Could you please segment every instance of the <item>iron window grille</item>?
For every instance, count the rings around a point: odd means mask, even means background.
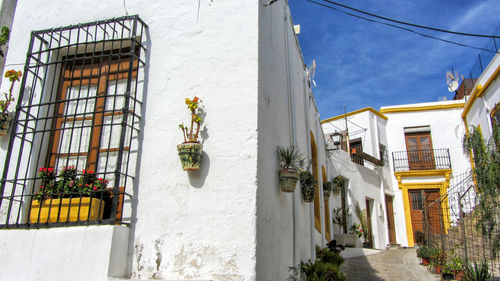
[[[138,146],[144,82],[146,24],[136,15],[32,32],[19,95],[7,150],[0,188],[0,228],[30,228],[77,225],[129,223]],[[84,176],[83,170],[92,170],[96,177],[109,181],[106,190],[97,192],[90,182],[90,192],[84,192],[75,187],[75,177],[65,182],[71,189],[60,189],[48,196],[37,196],[43,187],[39,168],[52,168],[57,172],[68,166],[75,166],[78,180]],[[96,209],[84,205],[83,200],[88,197],[91,205],[97,199]],[[61,183],[61,178],[49,179],[51,187]],[[33,208],[37,204],[45,208]]]

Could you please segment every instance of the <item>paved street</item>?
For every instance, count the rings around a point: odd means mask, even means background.
[[[376,281],[381,280],[398,280],[413,281],[420,280],[425,281],[440,280],[439,276],[431,274],[424,266],[419,265],[419,259],[417,258],[415,249],[398,249],[396,250],[388,250],[381,253],[359,257],[346,259],[341,268],[348,281],[355,280],[361,280],[365,281],[372,280]]]

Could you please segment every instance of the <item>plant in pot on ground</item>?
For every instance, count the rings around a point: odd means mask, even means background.
[[[281,169],[279,173],[280,185],[281,191],[286,192],[294,192],[297,182],[299,178],[299,172],[304,158],[297,147],[290,147],[284,148],[278,145],[278,156],[280,163]]]
[[[455,256],[444,263],[442,270],[442,276],[444,280],[450,280],[455,279],[460,280],[463,278],[464,262],[460,256]]]
[[[477,262],[472,263],[474,264],[469,263],[465,265],[464,274],[465,280],[476,281],[487,281],[491,280],[491,274],[489,271],[488,263],[485,261],[483,261],[479,263]]]
[[[340,270],[340,267],[344,261],[344,259],[337,250],[333,251],[327,247],[323,248],[316,246],[316,258],[314,261],[302,262],[296,267],[289,267],[289,271],[293,273],[287,278],[294,281],[301,280],[299,274],[302,273],[306,277],[305,281],[341,281],[345,280],[345,276],[343,274]]]
[[[333,223],[337,225],[346,233],[348,228],[347,223],[348,217],[352,216],[348,207],[345,208],[345,211],[342,207],[338,207],[338,208],[333,209],[333,214],[332,219]]]
[[[8,133],[13,117],[13,113],[8,111],[9,105],[15,100],[12,94],[15,82],[20,80],[22,73],[19,71],[11,70],[6,71],[4,76],[9,79],[10,83],[11,83],[8,94],[6,93],[2,94],[4,95],[0,100],[0,136],[4,136]]]
[[[300,174],[301,189],[303,197],[304,202],[313,202],[315,195],[317,182],[312,173],[308,170],[303,170]]]
[[[101,219],[104,212],[105,205],[104,201],[109,200],[109,193],[106,189],[108,181],[103,178],[98,178],[94,172],[89,170],[83,170],[79,174],[74,166],[63,167],[63,168],[57,177],[54,168],[47,168],[43,167],[39,169],[38,179],[40,183],[39,192],[34,195],[30,211],[30,222],[34,223],[70,222]]]
[[[426,245],[420,245],[416,252],[417,253],[417,257],[421,258],[422,262],[422,265],[424,265],[426,266],[430,264],[430,258],[432,254],[432,250]]]
[[[203,147],[198,140],[200,130],[200,126],[203,121],[201,117],[202,111],[200,107],[201,99],[195,96],[192,100],[186,97],[185,102],[187,107],[191,114],[190,127],[188,127],[183,124],[179,124],[179,128],[183,131],[184,143],[177,145],[177,148],[183,170],[188,171],[198,170],[200,168],[201,158],[202,160]]]

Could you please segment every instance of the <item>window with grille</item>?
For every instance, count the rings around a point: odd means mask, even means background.
[[[140,124],[144,83],[143,71],[145,64],[145,25],[137,15],[33,32],[32,34],[13,126],[11,131],[0,191],[0,227],[40,227],[70,225],[127,223],[130,215],[130,208],[123,207],[132,201],[134,174]],[[46,173],[47,169],[54,169],[49,178]]]

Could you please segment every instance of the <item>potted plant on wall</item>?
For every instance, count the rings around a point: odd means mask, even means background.
[[[291,146],[293,147],[284,148],[278,145],[278,156],[280,163],[281,169],[279,173],[280,185],[281,191],[286,192],[294,192],[297,182],[299,178],[299,172],[301,164],[303,160],[303,156],[300,152],[298,148]]]
[[[323,183],[323,189],[324,199],[327,200],[328,200],[331,194],[333,187],[333,183],[329,181],[330,182],[327,182]]]
[[[183,124],[179,124],[179,128],[183,131],[184,143],[177,145],[177,148],[183,170],[188,171],[199,170],[202,157],[203,150],[203,146],[198,140],[200,130],[200,126],[203,121],[200,115],[200,107],[201,99],[195,96],[192,100],[186,97],[185,102],[187,107],[191,114],[190,127],[188,127]]]
[[[333,179],[333,188],[334,194],[338,195],[341,191],[341,190],[344,186],[344,182],[345,182],[343,177],[339,175]]]
[[[40,182],[39,192],[34,195],[34,199],[31,204],[30,215],[30,223],[38,223],[71,222],[101,219],[104,211],[105,205],[104,201],[110,196],[106,189],[108,181],[103,178],[98,178],[94,172],[89,170],[84,170],[79,174],[74,166],[63,167],[57,177],[54,168],[40,168],[38,177]]]
[[[6,71],[4,76],[9,79],[11,83],[8,94],[4,92],[4,97],[0,99],[0,136],[4,136],[8,133],[13,117],[13,112],[9,112],[8,109],[9,105],[15,100],[12,94],[14,85],[16,81],[19,81],[22,75],[21,71],[9,70]]]
[[[303,196],[303,200],[306,202],[311,202],[314,200],[316,189],[317,182],[312,173],[308,170],[302,170],[300,174],[301,190]]]

